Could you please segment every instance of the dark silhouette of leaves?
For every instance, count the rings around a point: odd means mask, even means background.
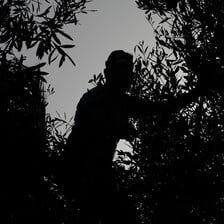
[[[57,47],[55,50],[55,44],[60,45],[64,40],[63,38],[73,41],[73,38],[67,33],[63,29],[65,25],[73,24],[77,25],[77,14],[86,12],[85,3],[90,1],[82,0],[84,1],[71,1],[73,0],[65,1],[39,1],[41,0],[33,1],[19,1],[14,0],[8,1],[4,4],[4,0],[0,5],[0,9],[3,13],[4,17],[2,17],[0,26],[1,34],[0,42],[5,52],[10,52],[14,50],[21,51],[25,46],[29,49],[37,45],[36,55],[40,60],[46,55],[51,55],[51,53],[57,51],[59,55],[62,53]],[[64,56],[62,56],[59,62],[60,66],[64,61]],[[71,57],[67,56],[74,66],[75,64]],[[76,45],[68,44],[70,49]],[[48,59],[49,64],[55,60]]]

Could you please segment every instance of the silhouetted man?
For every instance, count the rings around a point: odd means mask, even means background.
[[[166,110],[172,106],[174,110],[190,102],[195,97],[195,93],[168,103],[152,103],[143,101],[128,95],[127,92],[129,90],[133,80],[133,59],[132,55],[121,50],[118,50],[111,53],[106,62],[106,66],[104,72],[106,81],[105,85],[100,85],[85,93],[78,104],[73,128],[68,140],[66,152],[70,171],[67,177],[73,180],[74,184],[72,185],[77,191],[79,196],[81,208],[81,224],[98,224],[100,220],[101,224],[116,223],[120,223],[119,220],[124,223],[135,223],[133,211],[128,211],[130,203],[123,203],[116,190],[116,184],[113,177],[112,162],[117,143],[121,139],[128,139],[130,136],[130,128],[128,122],[129,117],[141,116],[162,110]],[[123,213],[123,220],[118,218]]]

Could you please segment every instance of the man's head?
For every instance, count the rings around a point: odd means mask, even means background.
[[[105,76],[107,85],[111,86],[109,87],[115,89],[120,92],[126,92],[130,87],[131,83],[133,80],[133,56],[130,54],[122,50],[114,50],[109,56],[105,64],[107,66],[106,67],[104,71]]]

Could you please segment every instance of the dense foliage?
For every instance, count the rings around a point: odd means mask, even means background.
[[[2,175],[2,201],[4,205],[3,219],[8,223],[21,221],[21,217],[27,216],[26,213],[25,208],[29,210],[30,217],[38,218],[37,195],[39,191],[40,177],[40,165],[39,165],[41,154],[43,153],[44,135],[44,131],[45,101],[42,90],[41,74],[40,69],[41,65],[30,67],[24,66],[22,58],[19,60],[14,57],[7,59],[3,51],[0,57],[1,93],[1,107],[0,111],[2,132],[1,137],[1,155],[2,161],[1,165]]]
[[[129,120],[134,125],[137,134],[130,143],[132,147],[132,152],[118,151],[114,166],[119,189],[128,195],[135,205],[138,213],[138,223],[201,223],[210,224],[223,222],[224,194],[224,151],[224,121],[223,87],[223,33],[224,3],[220,0],[212,1],[202,0],[179,0],[175,1],[161,0],[137,0],[137,5],[146,12],[148,20],[154,28],[157,44],[152,50],[147,48],[142,41],[135,48],[135,79],[130,94],[155,102],[168,101],[201,86],[203,91],[200,97],[195,97],[194,101],[178,111],[162,111],[153,115]],[[46,74],[42,70],[44,63],[29,67],[24,65],[24,57],[16,58],[15,53],[24,49],[34,49],[38,58],[44,60],[46,55],[50,64],[59,56],[59,67],[63,64],[66,57],[75,64],[65,50],[74,46],[63,41],[73,39],[61,29],[67,24],[77,24],[77,13],[86,12],[85,5],[88,1],[26,1],[0,1],[0,59],[1,123],[3,128],[1,153],[4,160],[1,169],[5,172],[2,177],[4,212],[4,218],[8,218],[7,223],[73,223],[77,221],[79,214],[78,206],[73,198],[69,198],[56,182],[54,174],[54,162],[60,160],[71,125],[72,118],[67,121],[67,117],[52,118],[45,114],[46,102],[43,95],[42,83]],[[92,82],[97,85],[103,82],[103,75],[93,77]],[[50,94],[54,91],[49,87],[46,92]]]
[[[220,90],[222,89],[223,73],[223,62],[224,58],[223,51],[223,44],[224,28],[223,24],[224,10],[224,5],[223,1],[181,0],[172,1],[166,0],[157,1],[151,0],[138,0],[137,3],[138,7],[146,12],[148,20],[150,21],[155,29],[156,38],[159,43],[165,48],[173,50],[175,54],[180,56],[185,61],[188,74],[193,73],[198,76],[204,76],[204,80],[207,80],[210,86]]]
[[[0,79],[1,105],[0,109],[1,123],[3,132],[1,135],[1,150],[2,160],[1,164],[2,176],[2,204],[3,210],[2,222],[7,223],[52,223],[54,218],[60,222],[60,218],[54,216],[52,207],[55,201],[53,199],[56,191],[52,190],[52,185],[44,178],[45,170],[44,162],[48,151],[48,136],[46,133],[46,122],[52,123],[51,119],[46,118],[45,110],[46,104],[46,94],[50,94],[54,91],[50,86],[42,85],[46,81],[44,77],[47,73],[42,70],[46,62],[51,63],[59,57],[59,68],[67,58],[75,65],[71,57],[67,54],[65,50],[74,46],[65,42],[74,40],[63,30],[66,25],[78,24],[77,14],[87,12],[85,5],[88,1],[50,1],[46,0],[42,1],[38,0],[9,0],[7,1],[0,1]],[[26,55],[36,55],[30,59],[28,64],[23,53],[31,51]],[[36,57],[40,63],[36,64]]]
[[[80,13],[86,13],[87,11],[85,4],[91,1],[83,0],[79,1],[65,0],[60,1],[54,0],[50,1],[48,0],[40,1],[24,0],[20,1],[14,0],[8,1],[0,1],[0,27],[1,37],[0,39],[1,49],[7,52],[16,51],[20,51],[25,48],[30,49],[35,47],[36,55],[39,59],[43,59],[44,55],[48,56],[48,62],[51,63],[60,55],[59,66],[61,66],[67,57],[75,66],[73,59],[64,50],[75,46],[71,44],[65,44],[65,40],[73,41],[72,37],[64,31],[64,27],[70,25],[77,25],[78,21],[77,15]]]
[[[203,87],[201,96],[196,98],[193,102],[180,110],[175,112],[162,111],[156,115],[130,121],[135,125],[138,135],[132,143],[133,152],[122,155],[116,166],[120,174],[119,178],[122,188],[126,189],[135,202],[139,215],[139,223],[223,223],[223,198],[224,194],[223,163],[224,124],[223,119],[223,44],[223,1],[187,1],[183,0],[177,1],[150,1],[140,0],[136,2],[139,8],[145,10],[148,19],[154,28],[157,44],[151,52],[141,43],[136,48],[136,64],[135,69],[136,81],[130,93],[145,99],[162,102],[189,92],[194,88]],[[124,160],[125,156],[130,166],[128,170],[122,165]]]
[[[139,214],[139,223],[220,223],[223,219],[223,149],[224,138],[223,109],[223,93],[210,90],[209,94],[198,97],[190,104],[176,112],[161,111],[160,113],[136,120],[131,120],[135,127],[138,133],[136,138],[132,141],[133,153],[121,153],[119,160],[114,162],[119,174],[118,180],[121,182],[121,188],[125,188],[130,196],[134,201]],[[162,101],[171,99],[193,88],[179,72],[182,66],[178,59],[172,61],[172,66],[170,66],[169,58],[173,55],[166,54],[159,44],[152,52],[148,52],[142,43],[137,47],[136,70],[136,82],[132,90],[132,94],[136,94],[140,97],[154,101]],[[129,169],[125,166],[123,165],[128,163]]]

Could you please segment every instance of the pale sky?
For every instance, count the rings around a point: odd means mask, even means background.
[[[144,40],[147,45],[152,46],[155,42],[152,29],[142,10],[138,9],[135,0],[93,0],[93,2],[87,4],[87,9],[94,9],[98,11],[94,12],[90,12],[87,14],[83,14],[78,16],[81,25],[71,26],[65,30],[70,33],[74,40],[75,47],[69,52],[70,55],[76,63],[76,68],[68,60],[59,69],[57,63],[54,63],[47,69],[50,74],[47,78],[48,82],[55,88],[55,93],[47,99],[48,103],[47,112],[50,112],[54,117],[56,110],[61,114],[66,113],[68,117],[70,117],[75,114],[76,106],[81,96],[87,89],[93,86],[87,83],[95,73],[97,75],[104,70],[104,63],[111,51],[118,49],[122,49],[131,53],[133,53],[134,46],[140,41]]]

